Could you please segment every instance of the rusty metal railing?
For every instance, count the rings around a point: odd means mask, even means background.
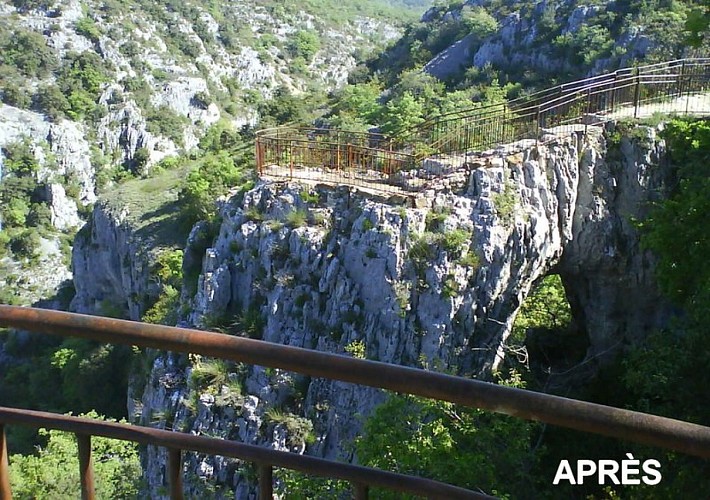
[[[682,421],[463,378],[411,368],[216,333],[45,310],[0,305],[0,325],[49,334],[78,337],[108,343],[143,346],[176,352],[191,353],[285,370],[436,399],[615,438],[659,447],[710,459],[710,428]],[[479,493],[441,489],[453,487],[421,478],[385,476],[389,473],[306,457],[267,450],[260,455],[256,454],[261,448],[224,441],[198,441],[179,433],[91,421],[91,425],[73,418],[5,408],[0,410],[0,424],[17,424],[23,421],[29,425],[63,425],[62,429],[81,434],[126,433],[130,440],[149,442],[175,450],[193,450],[239,457],[262,464],[279,465],[308,473],[346,479],[359,486],[353,489],[366,498],[365,485],[385,486],[400,491],[411,491],[414,487],[421,494],[444,498],[481,498]],[[0,462],[0,487],[7,482],[6,459]],[[175,465],[171,468],[173,481],[178,481],[180,469]],[[265,494],[271,491],[269,481],[259,486]],[[262,478],[270,478],[270,469],[264,469]],[[178,458],[175,452],[171,455],[174,464]],[[177,489],[173,498],[181,498]]]
[[[367,488],[374,486],[436,498],[467,499],[490,499],[494,497],[428,479],[332,461],[226,440],[170,431],[29,410],[0,407],[0,443],[3,460],[0,464],[0,498],[7,500],[11,498],[5,441],[3,424],[48,428],[73,433],[77,436],[80,465],[80,479],[82,499],[95,499],[91,455],[91,436],[97,436],[149,445],[165,447],[168,451],[168,473],[171,499],[183,498],[182,483],[182,464],[183,452],[190,451],[233,458],[255,463],[258,471],[258,486],[261,499],[273,497],[272,467],[280,467],[315,475],[350,481],[357,498],[367,498]]]
[[[470,157],[495,148],[506,154],[536,144],[576,130],[580,126],[596,125],[611,119],[648,117],[653,113],[710,114],[710,58],[688,58],[621,70],[552,87],[511,101],[458,111],[432,118],[391,138],[376,134],[356,133],[330,129],[304,129],[285,127],[259,131],[256,137],[256,160],[259,173],[291,178],[360,185],[404,186],[411,191],[428,185],[404,181],[400,172],[417,168],[424,158],[445,158],[452,167],[463,166]]]
[[[259,176],[267,174],[272,177],[293,178],[295,169],[297,179],[376,187],[383,192],[398,184],[396,174],[415,166],[415,156],[411,153],[394,150],[392,141],[381,134],[362,133],[331,129],[324,129],[301,127],[279,127],[258,131],[256,137],[256,163]]]

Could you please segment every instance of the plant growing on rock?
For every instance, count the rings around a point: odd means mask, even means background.
[[[287,213],[285,219],[287,225],[293,229],[305,226],[307,223],[309,215],[307,210],[302,209],[297,209],[291,211]]]
[[[363,340],[356,340],[351,342],[344,348],[346,352],[355,358],[362,359],[366,359],[366,348],[365,344]]]
[[[514,221],[516,208],[519,201],[519,196],[513,184],[509,181],[507,181],[503,191],[499,193],[495,193],[492,200],[494,204],[497,216],[506,227],[509,227]]]

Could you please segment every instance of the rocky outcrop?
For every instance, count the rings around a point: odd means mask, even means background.
[[[601,130],[590,126],[586,138],[576,133],[545,146],[532,146],[520,154],[497,156],[464,167],[466,180],[423,192],[415,206],[373,200],[345,187],[320,186],[311,191],[295,183],[261,183],[242,200],[237,196],[223,206],[220,233],[205,252],[196,294],[183,296],[191,303],[185,324],[199,326],[221,317],[227,324],[255,313],[264,323],[256,334],[266,341],[351,355],[357,353],[376,360],[489,377],[507,355],[506,341],[518,309],[536,280],[553,271],[561,273],[589,346],[585,367],[599,367],[623,346],[650,332],[667,318],[668,309],[655,290],[651,256],[641,248],[631,219],[643,217],[648,201],[657,196],[668,172],[664,147],[651,128],[610,147]],[[187,383],[191,369],[202,361],[158,356],[141,403],[141,421],[149,423],[154,412],[166,409],[170,416],[158,424],[294,451],[304,448],[289,441],[290,429],[270,421],[267,410],[275,407],[312,422],[317,439],[305,452],[330,458],[353,459],[342,445],[358,435],[362,420],[384,397],[379,391],[331,381],[310,379],[253,366],[229,376],[238,378],[243,391],[229,402],[227,386],[203,393]],[[200,479],[189,486],[198,494],[200,480],[215,480],[243,495],[249,490],[235,463],[210,457],[192,456],[188,466]],[[148,454],[148,477],[153,493],[163,484],[164,457]]]
[[[613,135],[621,138],[620,142],[610,145],[601,138],[592,137],[581,153],[579,182],[576,187],[577,199],[572,228],[572,237],[565,247],[559,268],[578,325],[584,329],[589,339],[590,346],[587,357],[593,367],[603,364],[630,345],[636,344],[650,332],[666,324],[672,312],[671,306],[660,293],[656,285],[653,254],[640,247],[638,231],[634,222],[645,220],[652,203],[663,199],[671,182],[672,171],[664,141],[658,138],[656,129],[649,127],[637,127],[632,138],[618,133]],[[614,132],[614,126],[610,124],[610,132]]]
[[[67,197],[64,187],[60,184],[48,184],[46,190],[46,197],[50,208],[51,220],[52,226],[63,231],[78,227],[83,223],[79,216],[77,207],[75,202]]]
[[[44,115],[6,105],[0,104],[0,147],[23,140],[29,140],[33,145],[42,169],[39,174],[40,180],[46,180],[57,175],[70,175],[79,181],[80,188],[80,198],[85,203],[91,203],[96,200],[94,176],[94,172],[90,160],[90,147],[85,137],[86,133],[83,125],[67,120],[61,120],[56,123],[46,121]],[[51,154],[54,160],[51,164],[47,164],[46,159],[47,154]]]
[[[124,223],[127,213],[110,209],[106,203],[97,203],[90,220],[76,236],[72,257],[72,267],[76,292],[70,308],[74,312],[124,317],[134,320],[139,320],[146,307],[147,303],[159,293],[158,284],[150,281],[150,262],[149,251],[135,235],[130,225]]]
[[[602,5],[590,5],[574,0],[542,0],[512,12],[502,9],[485,0],[470,0],[448,11],[432,7],[422,18],[422,22],[438,24],[440,29],[447,29],[448,25],[462,22],[462,9],[484,9],[498,21],[499,29],[482,40],[475,31],[436,54],[424,67],[425,71],[443,80],[470,67],[483,68],[488,65],[497,70],[503,71],[517,79],[529,77],[532,72],[539,76],[551,75],[557,78],[560,74],[589,75],[631,66],[634,61],[641,60],[652,54],[661,53],[663,58],[668,58],[670,53],[679,58],[685,45],[667,41],[652,25],[635,11],[625,11],[625,7],[616,5],[617,15],[625,20],[611,28],[603,21],[606,10]],[[605,41],[604,37],[613,42],[614,50],[600,50],[600,43]],[[678,23],[675,13],[668,12],[669,22]],[[589,29],[584,37],[574,38],[581,29]],[[589,33],[595,33],[594,47]],[[615,30],[612,36],[608,29]]]

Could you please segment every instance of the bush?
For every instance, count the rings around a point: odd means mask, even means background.
[[[51,84],[47,84],[40,87],[34,97],[34,103],[38,110],[46,114],[52,121],[56,121],[66,116],[70,106],[69,102],[57,85]]]
[[[0,82],[2,86],[2,102],[8,105],[20,108],[29,108],[32,101],[30,94],[18,85],[13,82]]]
[[[191,171],[181,189],[179,196],[181,207],[181,218],[184,224],[190,227],[199,220],[209,220],[215,217],[217,213],[214,199],[224,194],[229,188],[240,185],[245,180],[241,170],[235,166],[233,159],[226,151],[218,154],[209,153],[202,158],[197,168]]]
[[[99,27],[95,24],[94,20],[89,17],[83,17],[76,21],[75,25],[75,29],[78,34],[84,36],[90,40],[94,43],[98,42],[101,35],[101,31]]]
[[[312,31],[300,30],[293,35],[293,39],[287,44],[287,50],[293,58],[302,58],[306,63],[310,63],[314,56],[320,48],[320,40],[318,34]]]
[[[460,254],[462,247],[465,243],[470,242],[471,236],[469,232],[461,229],[456,229],[444,233],[441,239],[443,248],[450,254]]]
[[[288,212],[286,216],[286,222],[289,227],[294,228],[301,227],[306,225],[308,220],[308,211],[300,209]]]
[[[23,75],[30,78],[43,78],[50,74],[57,66],[57,59],[53,51],[47,45],[46,40],[40,33],[24,29],[19,29],[13,32],[8,31],[0,35],[0,62],[17,69]]]
[[[183,145],[183,131],[189,120],[185,117],[178,114],[166,105],[155,108],[151,107],[147,109],[146,114],[147,128],[149,132],[161,135],[169,138],[178,145]]]
[[[537,462],[531,451],[536,424],[519,419],[474,409],[458,407],[450,403],[409,396],[393,395],[366,420],[362,437],[356,440],[356,453],[362,465],[427,477],[474,490],[515,497],[528,497],[533,484],[529,470]],[[404,498],[401,494],[377,490],[373,496],[380,498]],[[521,387],[522,383],[516,373],[505,383]]]

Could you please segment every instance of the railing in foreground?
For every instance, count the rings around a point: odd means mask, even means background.
[[[256,161],[259,174],[374,187],[387,191],[387,186],[418,185],[404,182],[400,172],[414,168],[426,157],[454,155],[459,158],[449,158],[449,163],[460,166],[467,162],[467,156],[506,145],[507,152],[522,147],[511,143],[527,140],[539,143],[542,139],[573,131],[581,125],[593,125],[612,119],[649,116],[653,113],[702,114],[710,113],[710,58],[689,58],[626,69],[560,85],[502,104],[497,104],[455,112],[433,118],[392,138],[387,138],[379,134],[358,133],[332,129],[317,129],[282,127],[258,131],[256,137]]]
[[[78,337],[108,343],[142,346],[176,352],[191,353],[285,370],[436,399],[588,432],[659,447],[710,459],[710,428],[672,419],[432,372],[215,333],[53,311],[0,305],[0,326],[57,335]],[[182,449],[255,461],[259,469],[259,487],[262,499],[272,496],[272,469],[274,465],[308,473],[351,481],[356,498],[367,498],[368,486],[377,486],[437,498],[487,498],[485,495],[430,480],[277,451],[234,442],[142,427],[102,422],[18,409],[0,408],[0,425],[15,424],[47,427],[74,432],[78,437],[83,498],[92,498],[93,487],[89,436],[98,435],[166,447],[169,451],[169,474],[172,498],[181,498]],[[11,498],[4,433],[0,431],[0,496],[3,500]]]

